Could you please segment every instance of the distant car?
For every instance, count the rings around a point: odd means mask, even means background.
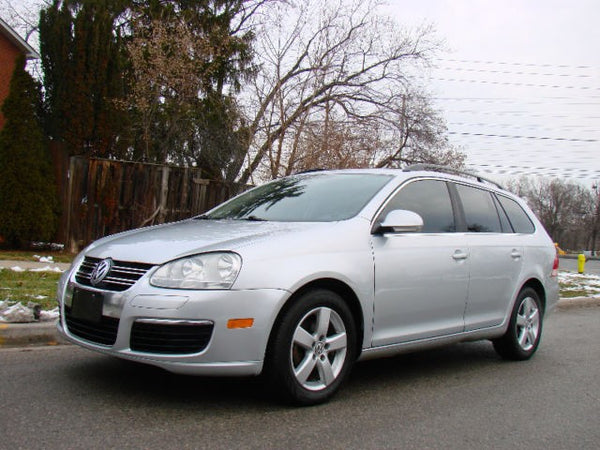
[[[265,374],[280,394],[299,405],[323,402],[336,392],[356,360],[385,356],[454,342],[490,339],[501,357],[522,361],[532,356],[539,345],[544,315],[558,302],[558,260],[554,244],[523,200],[478,177],[460,176],[420,167],[401,170],[350,170],[311,172],[283,178],[250,190],[200,216],[188,220],[125,232],[98,240],[81,253],[59,283],[60,331],[69,341],[92,350],[153,365],[182,374],[240,376]]]

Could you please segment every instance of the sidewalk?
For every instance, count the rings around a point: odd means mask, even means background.
[[[0,267],[6,268],[19,267],[25,270],[34,269],[42,269],[48,267],[51,269],[56,268],[60,269],[61,271],[65,271],[70,267],[70,263],[44,262],[33,261],[11,260],[0,260]]]

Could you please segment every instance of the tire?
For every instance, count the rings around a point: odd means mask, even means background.
[[[333,292],[321,289],[316,289],[307,292],[297,299],[283,315],[273,334],[267,356],[267,377],[275,391],[283,400],[299,405],[312,405],[324,402],[333,396],[349,373],[357,355],[356,326],[350,309],[340,296]]]
[[[510,360],[527,360],[536,352],[541,338],[543,318],[543,310],[539,296],[534,289],[528,287],[521,290],[514,305],[507,331],[502,337],[493,341],[493,344],[496,351],[502,358]]]

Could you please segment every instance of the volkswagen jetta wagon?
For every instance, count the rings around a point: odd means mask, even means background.
[[[202,215],[184,221],[129,231],[100,239],[81,252],[59,282],[58,296],[61,314],[58,328],[69,341],[91,350],[158,366],[176,373],[219,376],[264,375],[283,397],[301,405],[325,401],[336,392],[356,360],[385,356],[455,342],[489,339],[501,357],[522,361],[534,355],[540,341],[544,316],[558,301],[556,248],[538,220],[522,200],[477,176],[467,176],[419,167],[406,169],[318,171],[286,177],[249,190]]]

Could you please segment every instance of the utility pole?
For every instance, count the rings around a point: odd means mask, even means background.
[[[600,226],[600,187],[598,183],[591,186],[595,193],[595,209],[593,214],[592,223],[591,249],[591,255],[595,257],[596,246],[596,242],[598,230]]]

